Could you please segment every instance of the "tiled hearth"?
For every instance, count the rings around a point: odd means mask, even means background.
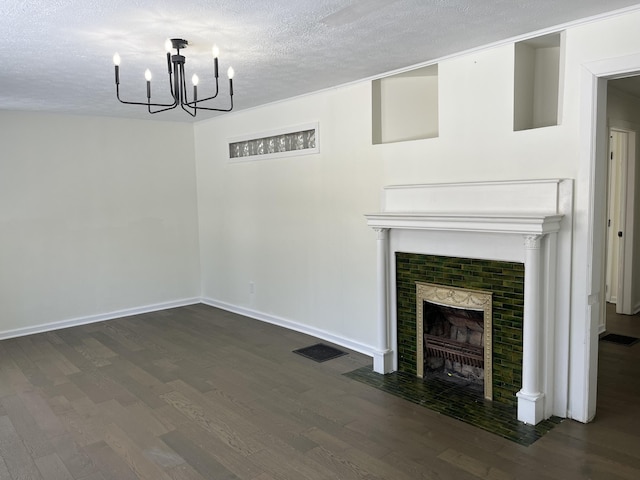
[[[517,407],[483,400],[481,393],[471,391],[437,378],[419,379],[414,375],[398,371],[384,375],[372,371],[371,367],[363,367],[345,374],[345,376],[447,416],[454,418],[522,445],[529,446],[561,422],[560,418],[552,417],[535,425],[528,425],[518,421],[516,417]]]

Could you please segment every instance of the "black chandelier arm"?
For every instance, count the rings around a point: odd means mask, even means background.
[[[184,102],[182,105],[181,103],[181,108],[192,117],[196,117],[197,111],[195,108],[193,112],[192,112],[186,108]]]
[[[217,97],[219,93],[218,86],[218,82],[216,78],[216,93],[213,95],[209,97],[201,99],[198,99],[194,101],[190,102],[185,102],[187,103],[191,106],[217,98]]]
[[[174,109],[179,105],[176,101],[175,103],[169,106],[165,106],[165,108],[153,111],[151,109],[152,106],[162,106],[164,105],[160,105],[151,103],[145,103],[141,104],[144,105],[148,107],[148,112],[152,114],[158,113]]]
[[[168,78],[170,89],[171,96],[173,97],[176,102],[177,102],[176,94],[174,91],[173,81],[172,76],[172,72],[169,72],[169,76]]]
[[[218,84],[218,78],[216,75],[215,79],[216,85],[216,93],[212,96],[202,99],[196,99],[191,102],[185,102],[189,107],[194,108],[212,111],[216,111],[227,112],[233,110],[233,88],[232,79],[229,80],[230,92],[231,105],[229,109],[216,108],[200,106],[200,104],[216,98],[220,92]]]
[[[153,106],[160,107],[169,107],[159,111],[169,110],[176,107],[178,103],[175,100],[173,104],[162,104],[146,102],[135,102],[123,100],[120,97],[119,89],[119,85],[116,85],[116,90],[117,98],[121,103],[131,105]],[[156,112],[149,112],[152,113],[158,113]]]
[[[188,102],[189,105],[192,106],[201,102],[204,102],[215,99],[218,96],[219,92],[219,81],[218,76],[215,76],[215,94],[209,97],[208,97],[201,99],[197,99],[192,102]]]
[[[230,107],[225,109],[226,108],[217,108],[207,107],[201,106],[199,105],[200,101],[194,103],[194,102],[187,104],[187,106],[191,107],[198,110],[214,111],[223,112],[230,112],[233,108],[233,96],[231,96],[230,99]]]

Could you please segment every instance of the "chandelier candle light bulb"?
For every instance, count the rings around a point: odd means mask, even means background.
[[[228,68],[229,88],[229,99],[230,105],[227,109],[203,105],[204,102],[208,102],[216,98],[219,92],[218,73],[218,60],[219,50],[216,44],[211,49],[214,60],[214,70],[215,90],[212,95],[198,100],[197,88],[199,81],[198,75],[192,75],[193,93],[193,100],[189,101],[186,89],[186,74],[185,69],[186,57],[180,52],[188,46],[188,40],[174,38],[165,41],[165,49],[167,53],[167,68],[169,77],[170,93],[173,103],[151,103],[151,73],[149,69],[144,72],[147,85],[147,102],[140,102],[126,101],[120,98],[120,78],[119,74],[120,56],[116,53],[113,57],[115,68],[116,98],[121,102],[125,104],[146,106],[149,113],[153,114],[173,109],[179,106],[191,116],[195,117],[199,109],[210,111],[227,112],[233,109],[233,80],[234,72],[232,67]],[[156,107],[155,111],[151,107]],[[176,53],[172,53],[175,49]]]
[[[120,82],[119,81],[119,68],[121,60],[121,59],[118,53],[115,53],[113,57],[113,61],[115,66],[115,81],[117,86]]]
[[[214,75],[217,79],[218,77],[218,63],[219,49],[218,47],[215,43],[212,48],[212,54],[214,58]]]
[[[195,73],[192,77],[193,90],[194,102],[197,102],[197,87],[199,80],[198,76]]]
[[[151,83],[152,75],[149,69],[146,69],[145,72],[145,76],[147,87],[147,98],[150,99],[151,95]]]

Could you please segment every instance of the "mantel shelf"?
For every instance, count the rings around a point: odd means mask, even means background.
[[[520,215],[511,213],[507,214],[494,214],[482,213],[474,214],[440,213],[400,212],[385,212],[365,215],[369,227],[376,228],[405,229],[494,233],[507,233],[529,235],[543,235],[558,232],[563,215],[535,214],[527,213]]]

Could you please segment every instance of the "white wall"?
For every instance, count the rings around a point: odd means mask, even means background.
[[[556,372],[563,398],[555,399],[558,413],[587,422],[595,411],[595,387],[597,352],[597,326],[593,324],[588,303],[601,293],[593,289],[592,275],[600,275],[590,264],[592,172],[590,151],[594,139],[584,138],[584,103],[583,65],[599,60],[640,52],[640,14],[634,12],[568,28],[562,66],[564,81],[560,125],[513,132],[513,95],[514,44],[506,44],[447,59],[439,63],[439,138],[371,146],[371,83],[363,82],[199,123],[195,129],[199,196],[203,295],[211,301],[260,317],[285,321],[311,331],[326,332],[344,341],[373,349],[375,342],[375,234],[365,227],[362,214],[378,210],[382,185],[401,184],[547,178],[576,178],[576,198],[573,224],[573,251],[563,251],[560,270],[565,279],[560,285],[567,303],[566,315],[558,319],[558,349],[571,352],[571,370]],[[320,121],[320,155],[229,165],[226,159],[227,138],[312,121]],[[255,282],[255,295],[250,294],[249,282]]]
[[[98,315],[150,307],[199,297],[199,259],[193,140],[193,127],[187,124],[10,112],[0,112],[0,337],[36,331],[39,325],[91,319]]]
[[[288,321],[312,331],[316,330],[355,342],[351,348],[374,344],[375,335],[370,328],[370,321],[375,315],[374,293],[376,284],[375,233],[367,227],[363,213],[379,210],[379,195],[382,184],[382,164],[371,145],[370,89],[368,84],[360,84],[248,112],[240,112],[196,124],[195,132],[201,229],[202,289],[206,298]],[[259,133],[265,130],[302,124],[319,120],[320,154],[231,164],[227,163],[227,138],[241,134]],[[250,282],[254,282],[255,294],[250,293]]]
[[[195,128],[196,154],[198,169],[203,295],[210,299],[278,317],[370,347],[375,344],[376,293],[376,234],[366,226],[363,214],[379,211],[382,185],[395,184],[560,177],[575,178],[577,168],[567,140],[567,126],[513,132],[513,44],[452,59],[439,64],[440,138],[376,145],[371,144],[371,82],[364,82],[198,123]],[[229,164],[227,160],[227,142],[229,138],[312,121],[320,121],[320,155]],[[249,282],[255,282],[255,297],[250,295]]]

